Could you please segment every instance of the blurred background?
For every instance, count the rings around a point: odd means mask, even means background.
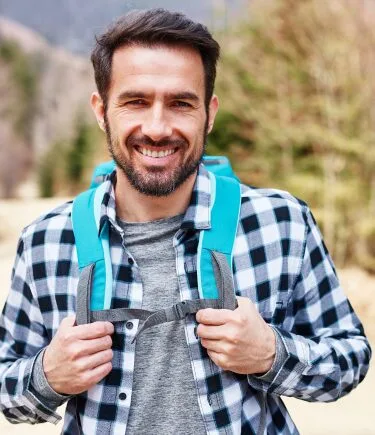
[[[209,138],[208,153],[227,155],[243,182],[251,185],[284,189],[308,202],[314,213],[336,265],[343,287],[361,318],[371,342],[375,345],[375,1],[369,0],[194,0],[176,2],[172,0],[79,0],[0,0],[0,307],[5,302],[18,235],[21,228],[43,212],[86,188],[94,164],[109,159],[104,137],[97,126],[88,101],[94,85],[89,57],[95,34],[102,32],[113,19],[133,8],[164,7],[182,12],[206,24],[221,43],[222,53],[216,88],[221,104],[214,129]],[[372,367],[368,376],[354,393],[334,404],[310,404],[288,398],[287,404],[302,434],[375,434],[375,428],[372,421],[375,384],[375,375]],[[0,434],[21,434],[22,429],[37,434],[57,434],[62,429],[47,425],[32,427],[10,425],[0,416]]]

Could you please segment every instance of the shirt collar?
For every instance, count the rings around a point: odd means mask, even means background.
[[[209,229],[211,226],[210,214],[211,206],[211,201],[213,197],[211,193],[211,182],[209,174],[207,170],[202,163],[199,166],[191,197],[190,202],[186,211],[181,225],[181,229],[186,230],[192,229],[194,230]],[[116,168],[105,180],[105,192],[102,200],[99,225],[99,235],[102,231],[104,226],[109,222],[117,228],[116,217],[115,196],[116,174]]]

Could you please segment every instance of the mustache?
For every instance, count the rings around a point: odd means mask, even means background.
[[[127,140],[127,145],[133,147],[137,146],[139,147],[143,145],[157,147],[174,147],[172,148],[182,147],[187,145],[187,141],[181,138],[171,139],[166,138],[159,141],[153,141],[150,137],[146,136],[140,136],[130,135]]]

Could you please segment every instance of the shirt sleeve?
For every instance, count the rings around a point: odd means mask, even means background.
[[[274,327],[284,343],[287,355],[276,376],[269,381],[253,376],[248,376],[249,384],[259,390],[274,394],[294,397],[309,401],[317,401],[328,402],[333,401],[347,394],[360,383],[368,371],[371,349],[364,332],[363,326],[354,312],[339,283],[334,266],[315,221],[307,206],[305,212],[306,229],[305,244],[300,271],[287,307],[286,317],[282,325]]]
[[[276,348],[275,357],[272,365],[268,372],[262,375],[252,375],[257,379],[264,381],[271,382],[275,379],[279,371],[284,364],[288,355],[286,348],[282,339],[278,331],[271,326],[275,336],[276,342]]]
[[[30,423],[49,422],[56,424],[62,418],[55,412],[56,408],[50,401],[42,400],[36,391],[31,381],[33,369],[39,353],[49,344],[49,340],[30,276],[29,266],[24,241],[21,235],[17,249],[16,260],[13,268],[10,291],[0,317],[0,409],[8,420],[12,423],[26,422]]]
[[[49,384],[44,371],[43,364],[43,359],[46,347],[38,355],[35,361],[32,373],[31,380],[31,384],[35,391],[36,396],[44,403],[47,403],[54,409],[58,407],[68,399],[73,396],[69,395],[64,395],[56,392]]]

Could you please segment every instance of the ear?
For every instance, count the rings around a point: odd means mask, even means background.
[[[209,134],[212,130],[214,123],[215,118],[219,107],[219,101],[217,96],[215,95],[213,95],[210,102],[209,107],[209,111],[208,128],[208,132]]]
[[[98,124],[101,129],[101,130],[105,131],[104,114],[104,105],[102,100],[98,92],[93,92],[91,96],[90,103],[93,111],[96,117]]]

